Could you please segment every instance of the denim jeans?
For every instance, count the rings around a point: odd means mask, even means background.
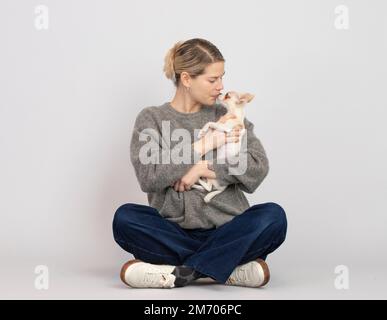
[[[185,265],[195,269],[206,277],[210,277],[220,283],[225,283],[229,276],[237,266],[259,258],[266,260],[267,255],[277,249],[285,240],[287,228],[287,219],[284,209],[278,204],[271,202],[255,205],[249,208],[241,214],[236,216],[230,221],[216,228],[208,229],[183,229],[177,223],[169,221],[160,215],[157,209],[146,205],[131,203],[124,204],[116,210],[113,221],[113,232],[114,238],[121,248],[130,253],[137,259],[154,264]]]

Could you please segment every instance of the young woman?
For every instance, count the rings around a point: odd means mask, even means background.
[[[269,281],[270,275],[266,257],[283,243],[286,237],[287,221],[283,208],[278,204],[270,202],[250,206],[243,192],[252,193],[256,190],[268,173],[269,168],[266,154],[253,129],[254,125],[245,118],[244,123],[246,131],[247,147],[244,174],[230,174],[230,164],[216,160],[216,149],[227,143],[239,141],[240,126],[226,134],[211,129],[204,137],[195,140],[196,134],[208,121],[223,122],[233,116],[227,115],[227,108],[215,102],[223,87],[222,81],[225,61],[218,48],[207,40],[196,38],[174,44],[165,57],[164,71],[167,78],[172,80],[177,89],[173,100],[158,106],[146,107],[137,116],[130,145],[130,155],[141,190],[147,193],[149,205],[126,203],[119,207],[115,213],[113,224],[114,239],[121,247],[135,257],[124,264],[121,270],[121,280],[132,287],[169,288],[184,286],[199,278],[211,278],[217,282],[230,285],[261,287]],[[222,186],[228,187],[216,196],[207,204],[202,200],[207,193],[191,187],[201,178],[216,178]],[[172,161],[179,158],[182,151],[190,161]],[[212,153],[212,159],[205,158]],[[181,142],[180,137],[186,138]]]

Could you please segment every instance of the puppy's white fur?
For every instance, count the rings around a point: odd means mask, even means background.
[[[242,139],[246,132],[244,125],[245,112],[244,109],[245,105],[251,101],[254,97],[254,95],[247,93],[243,93],[243,94],[232,91],[219,97],[219,102],[226,107],[228,111],[227,114],[233,114],[237,117],[228,120],[224,123],[209,122],[199,131],[198,138],[203,137],[210,128],[225,132],[229,132],[236,126],[241,124],[242,128],[238,142],[230,142],[226,143],[217,149],[217,159],[224,159],[224,163],[227,158],[236,156],[240,153]],[[209,203],[213,197],[219,194],[225,190],[228,186],[220,186],[217,179],[204,178],[200,178],[197,184],[192,185],[192,187],[200,190],[209,192],[204,198],[205,203]]]

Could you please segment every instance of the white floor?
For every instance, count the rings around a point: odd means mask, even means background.
[[[340,290],[336,289],[334,284],[336,275],[332,269],[325,266],[299,264],[290,266],[279,265],[275,262],[270,266],[271,274],[271,281],[263,288],[256,289],[251,288],[227,286],[219,284],[199,282],[183,288],[165,289],[135,289],[125,286],[119,279],[120,264],[116,265],[71,267],[59,264],[51,264],[49,271],[49,290],[36,290],[35,285],[35,280],[37,276],[34,272],[34,263],[6,263],[2,262],[0,281],[0,299],[7,299],[142,299],[140,300],[157,299],[169,300],[192,299],[200,300],[213,299],[250,299],[254,300],[269,299],[387,299],[387,279],[384,266],[377,267],[363,266],[351,267],[349,275],[349,288]]]

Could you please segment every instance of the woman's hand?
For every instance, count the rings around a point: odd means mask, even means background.
[[[208,170],[207,164],[207,160],[202,160],[198,162],[182,177],[182,178],[175,182],[172,186],[176,192],[182,192],[190,190],[193,184],[195,184],[206,170]]]
[[[223,132],[210,128],[209,129],[206,134],[202,137],[201,141],[202,147],[204,150],[204,154],[211,150],[216,149],[227,143],[235,142],[239,141],[241,131],[244,127],[240,124],[234,126],[230,133]],[[225,123],[227,120],[236,118],[235,114],[226,114],[219,119],[216,123]]]

